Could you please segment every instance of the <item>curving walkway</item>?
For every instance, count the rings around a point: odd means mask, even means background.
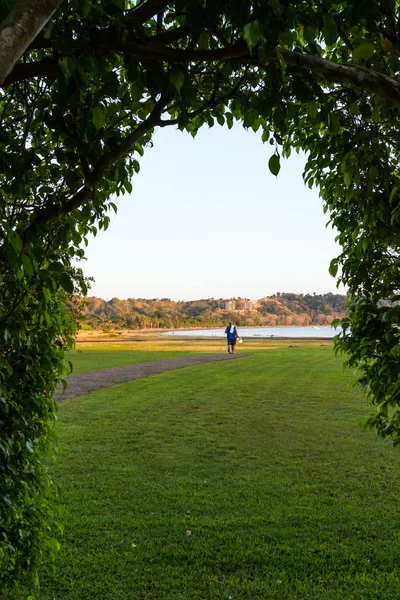
[[[247,354],[205,354],[197,356],[191,356],[162,360],[106,369],[88,373],[71,376],[67,378],[68,383],[68,387],[64,393],[62,391],[62,385],[59,386],[56,396],[56,401],[60,402],[95,391],[122,383],[175,369],[208,363],[247,357]]]

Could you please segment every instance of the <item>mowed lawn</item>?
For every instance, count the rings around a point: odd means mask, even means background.
[[[69,353],[68,357],[73,365],[71,376],[92,371],[140,363],[185,356],[191,356],[206,353],[226,353],[226,340],[221,338],[201,339],[175,339],[149,336],[149,338],[138,341],[124,341],[112,340],[97,342],[80,342],[78,337],[77,348]],[[253,339],[245,342],[244,352],[248,351],[250,346],[252,351],[268,348],[273,349],[284,347],[294,347],[307,345],[311,347],[327,345],[332,348],[332,341],[310,341],[304,342],[297,340],[289,341],[264,341]],[[243,351],[243,346],[238,346],[238,351]]]
[[[71,376],[98,370],[166,359],[184,356],[189,356],[207,352],[221,352],[224,347],[224,342],[220,341],[219,344],[206,344],[202,342],[195,343],[190,341],[179,342],[163,338],[140,342],[121,342],[117,341],[77,343],[77,347],[69,353],[68,358],[72,364]]]
[[[370,410],[354,383],[354,373],[342,370],[342,360],[334,357],[331,344],[320,346],[301,344],[290,348],[287,342],[267,349],[250,350],[246,358],[176,370],[117,386],[60,404],[58,430],[62,452],[55,476],[63,488],[65,533],[54,573],[43,573],[40,600],[154,600],[353,599],[400,599],[400,452],[357,425]]]

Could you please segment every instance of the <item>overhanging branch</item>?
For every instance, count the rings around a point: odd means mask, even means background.
[[[246,44],[242,39],[230,46],[211,50],[205,50],[179,49],[171,48],[165,45],[161,46],[159,36],[155,36],[156,44],[152,43],[153,37],[146,40],[136,40],[131,38],[123,42],[110,35],[110,31],[99,31],[92,40],[99,48],[103,47],[111,51],[118,52],[139,57],[148,60],[152,60],[166,62],[179,62],[183,63],[198,62],[207,62],[222,61],[237,58],[251,58]]]
[[[386,75],[357,65],[341,64],[319,57],[298,52],[291,51],[284,49],[279,49],[279,51],[288,65],[294,66],[320,74],[326,79],[332,82],[341,83],[348,83],[361,88],[374,94],[379,95],[396,102],[400,102],[400,82]]]
[[[162,110],[169,103],[167,98],[162,97],[156,104],[152,112],[146,120],[144,121],[115,148],[102,156],[94,168],[87,176],[84,185],[70,198],[62,204],[54,203],[49,204],[39,212],[26,229],[25,236],[36,226],[56,220],[63,216],[68,214],[83,205],[91,199],[96,191],[103,177],[110,167],[115,164],[118,160],[127,155],[144,136],[149,131],[155,127],[159,122]]]
[[[176,41],[187,34],[187,29],[183,26],[175,30],[144,40],[129,39],[122,42],[109,30],[97,31],[92,34],[91,39],[92,48],[96,48],[98,52],[112,52],[135,56],[147,60],[175,63],[207,62],[221,62],[234,59],[243,62],[254,62],[254,54],[252,57],[244,40],[239,40],[233,45],[210,50],[194,49],[176,49],[161,44],[163,36],[169,36]],[[382,73],[377,72],[358,65],[344,64],[337,63],[320,57],[281,48],[276,49],[288,65],[293,66],[319,74],[328,81],[353,85],[373,94],[381,96],[395,102],[400,102],[400,82]],[[8,77],[5,84],[34,77],[52,74],[59,70],[57,59],[47,59],[34,63],[19,64]],[[168,4],[149,0],[143,7],[151,4],[152,10],[160,4]]]
[[[56,58],[48,58],[39,61],[27,63],[18,63],[4,81],[4,87],[12,83],[38,77],[43,77],[60,72],[58,61]]]

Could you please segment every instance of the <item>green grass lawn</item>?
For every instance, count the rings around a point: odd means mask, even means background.
[[[133,342],[123,341],[82,342],[78,340],[75,350],[70,351],[67,356],[73,366],[72,376],[78,374],[115,367],[185,356],[196,355],[203,353],[225,352],[226,344],[225,340],[206,339],[194,340],[189,338],[185,340],[178,340],[160,336],[156,338],[151,338]],[[261,344],[252,340],[246,344],[256,350]]]
[[[175,339],[159,337],[130,342],[125,341],[89,342],[85,343],[78,341],[75,349],[68,353],[67,357],[73,364],[72,376],[78,374],[115,367],[151,361],[162,360],[182,356],[197,355],[203,353],[226,353],[226,343],[224,339]],[[245,352],[269,348],[274,349],[288,346],[295,347],[299,345],[311,347],[315,345],[321,347],[321,341],[301,341],[297,340],[289,341],[263,341],[255,339],[245,341],[244,346],[237,347],[239,351]],[[332,341],[328,340],[322,343],[332,348]]]
[[[117,347],[112,350],[108,348],[95,349],[73,350],[68,355],[68,359],[72,362],[73,368],[71,375],[81,374],[93,371],[122,366],[172,358],[189,355],[198,354],[193,352],[165,351],[155,351],[147,350],[143,351]]]
[[[63,450],[56,475],[64,490],[66,530],[54,573],[43,573],[40,600],[154,600],[353,599],[400,599],[400,502],[400,454],[371,433],[359,429],[357,424],[370,410],[353,384],[354,374],[344,371],[329,347],[282,347],[260,350],[243,359],[182,369],[138,380],[63,403],[59,408],[58,432]]]

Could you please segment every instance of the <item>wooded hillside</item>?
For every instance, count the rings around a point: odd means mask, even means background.
[[[285,293],[278,293],[252,302],[252,310],[247,309],[248,301],[241,298],[234,299],[235,310],[227,310],[228,301],[224,299],[204,299],[192,301],[173,301],[168,298],[155,299],[132,298],[125,300],[114,298],[108,301],[95,297],[86,298],[83,327],[114,329],[172,328],[211,327],[223,326],[227,320],[233,320],[238,326],[313,325],[328,325],[336,318],[341,318],[346,315],[345,296],[331,293],[320,295]]]

